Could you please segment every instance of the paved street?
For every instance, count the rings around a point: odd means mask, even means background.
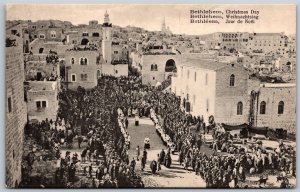
[[[195,173],[183,169],[183,167],[179,165],[178,161],[178,155],[172,155],[172,164],[170,169],[163,166],[161,171],[159,171],[158,175],[152,175],[149,167],[150,163],[153,159],[157,160],[157,155],[161,150],[166,148],[157,133],[151,120],[147,118],[141,118],[139,127],[134,125],[134,120],[132,117],[129,121],[129,126],[128,131],[131,138],[131,148],[129,151],[130,159],[136,158],[136,148],[139,144],[141,151],[141,155],[144,144],[144,140],[146,137],[150,138],[151,147],[148,151],[148,157],[145,171],[143,172],[140,171],[141,161],[138,161],[136,167],[137,173],[141,175],[145,184],[145,187],[173,187],[171,188],[178,187],[176,188],[185,187],[205,187],[205,183],[200,177],[195,175]]]

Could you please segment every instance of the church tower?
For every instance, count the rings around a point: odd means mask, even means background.
[[[162,27],[161,31],[164,32],[166,31],[166,27],[165,18],[164,16],[162,23]]]
[[[111,35],[112,25],[109,20],[109,15],[106,10],[106,13],[104,15],[104,22],[102,26],[103,33],[102,46],[102,53],[104,61],[103,60],[104,64],[111,64],[112,58],[112,52],[111,54],[112,48],[112,40]]]

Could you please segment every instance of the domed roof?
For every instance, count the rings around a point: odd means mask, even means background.
[[[109,20],[109,14],[107,13],[107,9],[104,15],[104,24],[108,25],[110,23]]]

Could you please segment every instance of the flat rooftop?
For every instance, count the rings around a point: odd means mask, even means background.
[[[283,87],[281,88],[288,87],[296,87],[296,83],[264,83],[260,84],[260,87],[268,87],[273,88],[277,87],[279,88]]]

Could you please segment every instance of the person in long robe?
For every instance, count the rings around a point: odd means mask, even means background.
[[[157,170],[157,162],[154,160],[150,163],[150,167],[152,174],[155,174]]]

